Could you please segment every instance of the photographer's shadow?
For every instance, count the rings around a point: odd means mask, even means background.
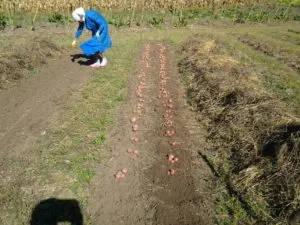
[[[81,212],[79,202],[73,199],[59,199],[52,198],[41,201],[34,208],[32,212],[31,218],[30,225],[56,225],[60,222],[68,222],[72,225],[83,225],[83,216]]]
[[[93,64],[93,59],[91,57],[87,57],[86,55],[79,53],[81,54],[76,54],[70,55],[71,59],[72,62],[76,62],[81,65],[88,66],[92,64]],[[86,59],[84,60],[81,59]]]

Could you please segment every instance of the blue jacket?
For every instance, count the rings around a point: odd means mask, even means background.
[[[106,19],[98,12],[94,10],[88,10],[86,11],[85,12],[85,21],[79,23],[79,26],[76,32],[75,37],[77,39],[80,37],[83,31],[84,27],[92,32],[93,37],[99,29],[100,36],[102,34],[108,35],[108,25]]]
[[[93,10],[88,10],[86,11],[85,12],[85,21],[79,23],[79,26],[76,32],[75,37],[77,39],[80,37],[83,31],[84,27],[89,30],[92,31],[92,35],[93,37],[89,40],[86,41],[80,45],[80,46],[83,51],[87,56],[98,53],[102,53],[104,52],[111,47],[112,43],[109,35],[108,26],[106,19],[98,12]],[[95,36],[97,32],[99,33],[99,37]]]

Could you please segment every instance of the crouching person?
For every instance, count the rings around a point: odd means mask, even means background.
[[[73,11],[72,15],[74,20],[78,22],[79,24],[78,28],[75,35],[75,39],[73,40],[72,45],[75,48],[77,41],[81,35],[85,27],[92,32],[92,38],[82,43],[80,47],[84,53],[87,57],[93,56],[95,61],[90,67],[95,68],[103,67],[108,63],[107,58],[103,55],[111,46],[112,42],[109,35],[108,24],[105,18],[98,12],[94,10],[86,10],[86,11],[82,8],[78,8]]]

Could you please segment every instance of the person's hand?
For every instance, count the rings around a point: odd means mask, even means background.
[[[97,39],[98,37],[99,39],[100,33],[99,35],[99,30],[98,30],[95,35]]]
[[[77,47],[76,46],[76,40],[73,40],[72,45],[73,48]]]

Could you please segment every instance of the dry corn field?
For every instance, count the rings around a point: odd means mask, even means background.
[[[10,1],[6,0],[3,0],[0,6],[0,12],[10,11],[14,12],[27,11],[34,11],[38,8],[43,11],[63,11],[70,10],[70,11],[79,6],[83,6],[85,8],[96,8],[104,10],[124,10],[143,9],[147,10],[166,9],[178,9],[182,8],[203,7],[210,7],[223,6],[227,4],[245,4],[258,3],[260,0],[153,0],[149,1],[145,0],[116,0],[112,1],[108,0],[103,0],[99,1],[95,0],[89,0],[85,1],[81,0],[73,1],[62,0],[64,1],[56,0],[14,0]]]

